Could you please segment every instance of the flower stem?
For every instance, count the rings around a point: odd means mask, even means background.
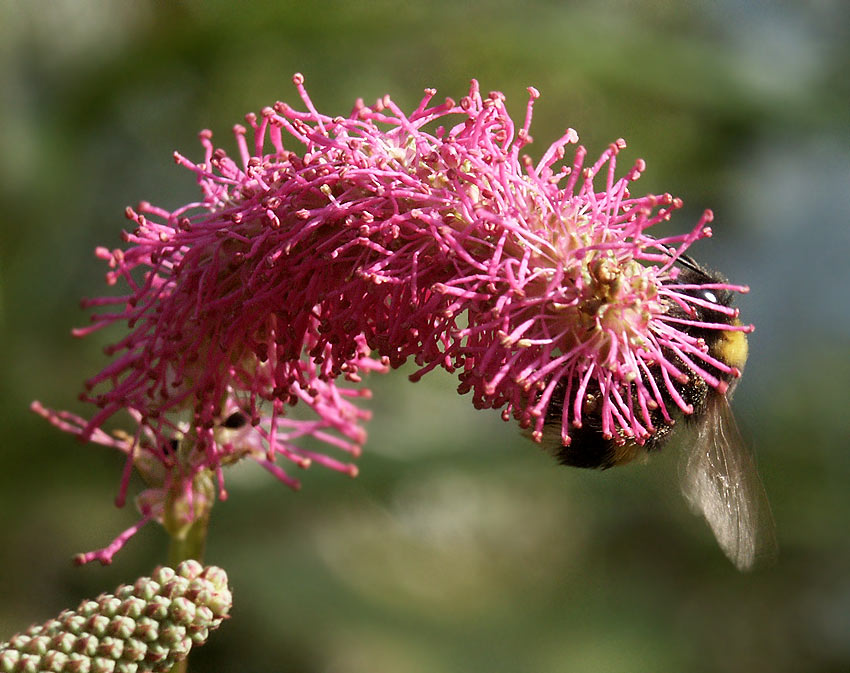
[[[175,567],[182,561],[192,559],[202,562],[208,529],[210,509],[207,509],[202,515],[198,516],[188,528],[183,530],[181,535],[171,535],[168,553],[169,565]],[[169,673],[187,673],[188,657],[174,663]]]
[[[178,535],[172,535],[168,552],[168,561],[169,565],[175,566],[182,561],[192,559],[202,562],[204,553],[209,522],[209,510],[194,520],[190,526]]]
[[[205,506],[195,509],[193,521],[187,526],[169,526],[168,523],[174,523],[179,517],[181,506],[179,499],[172,499],[167,507],[166,522],[166,528],[170,533],[170,541],[168,553],[169,564],[176,567],[180,562],[191,559],[202,562],[205,549],[211,511],[214,500],[214,492],[209,475],[200,474],[196,477],[195,484],[198,494],[205,494]],[[174,663],[169,673],[186,673],[188,669],[188,657]]]
[[[176,662],[170,670],[169,673],[187,673],[188,658],[186,658]]]

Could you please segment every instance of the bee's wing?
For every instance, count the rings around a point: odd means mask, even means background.
[[[723,551],[740,570],[749,570],[758,562],[771,560],[776,556],[777,550],[773,521],[767,497],[757,471],[753,457],[741,437],[726,395],[712,394],[708,402],[709,408],[698,426],[694,445],[688,454],[681,475],[682,490],[692,509],[705,517]]]

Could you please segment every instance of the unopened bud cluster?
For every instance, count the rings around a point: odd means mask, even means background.
[[[158,567],[151,577],[141,578],[132,585],[121,585],[114,594],[103,594],[96,599],[83,601],[76,610],[65,610],[57,617],[13,637],[0,645],[0,671],[7,673],[17,672],[38,673],[50,671],[57,673],[133,673],[167,671],[178,661],[185,659],[193,645],[202,645],[207,639],[210,631],[218,627],[229,611],[232,601],[226,574],[222,569],[212,566],[205,568],[195,561],[184,561],[175,569]]]

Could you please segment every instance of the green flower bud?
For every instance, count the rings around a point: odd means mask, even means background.
[[[76,610],[65,610],[56,618],[32,627],[0,644],[0,673],[152,673],[168,671],[175,663],[187,657],[192,646],[204,644],[210,631],[217,628],[230,610],[232,599],[225,572],[217,567],[204,568],[196,561],[185,561],[175,569],[158,567],[150,578],[141,578],[132,585],[121,585],[114,594],[103,594],[96,599],[83,601]]]

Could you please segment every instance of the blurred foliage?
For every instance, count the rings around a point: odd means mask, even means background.
[[[292,494],[254,465],[228,474],[230,499],[215,508],[207,560],[227,568],[236,591],[233,618],[193,659],[193,670],[306,672],[557,671],[847,671],[850,667],[850,424],[847,412],[850,353],[848,185],[848,9],[842,0],[807,3],[730,0],[673,3],[666,0],[420,2],[113,2],[109,0],[8,0],[0,6],[0,197],[0,307],[4,449],[0,455],[0,635],[12,633],[98,591],[146,573],[164,557],[164,534],[152,526],[140,533],[109,568],[70,566],[73,553],[101,546],[135,519],[132,511],[111,508],[122,460],[104,450],[80,445],[28,413],[30,399],[73,410],[81,382],[105,363],[99,349],[116,333],[72,341],[67,330],[86,319],[77,307],[78,297],[102,293],[104,267],[91,256],[95,245],[119,246],[123,207],[144,198],[169,208],[197,197],[193,178],[170,163],[172,149],[198,158],[197,131],[210,127],[227,147],[230,126],[279,98],[297,102],[290,76],[301,71],[320,111],[345,114],[358,96],[370,101],[388,92],[406,110],[414,106],[426,86],[459,98],[475,76],[485,90],[503,90],[514,115],[523,115],[529,84],[538,87],[532,155],[572,126],[594,155],[621,135],[629,141],[621,167],[643,156],[649,165],[640,190],[672,192],[687,202],[670,226],[689,229],[704,206],[716,210],[715,240],[698,244],[694,255],[753,288],[740,307],[756,325],[749,368],[735,400],[742,427],[756,447],[777,523],[782,555],[776,567],[750,575],[738,575],[677,494],[675,449],[650,463],[599,474],[558,468],[494,413],[476,412],[454,393],[452,377],[436,373],[413,387],[401,372],[374,378],[370,438],[356,481],[316,469],[305,475],[303,492]]]

